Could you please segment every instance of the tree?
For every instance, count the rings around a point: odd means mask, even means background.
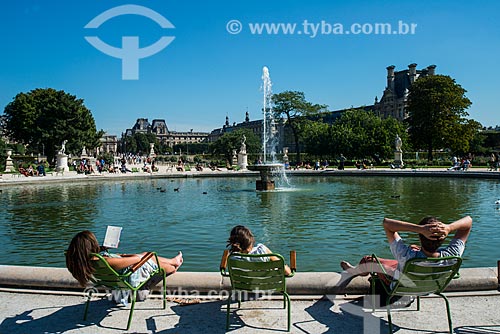
[[[128,136],[124,138],[124,153],[129,153],[143,155],[148,155],[151,149],[150,144],[153,143],[154,145],[154,150],[156,154],[161,154],[164,152],[164,148],[154,133],[149,133],[136,132],[132,136]]]
[[[309,122],[305,128],[303,141],[305,144],[307,152],[320,156],[326,154],[332,157],[338,157],[341,153],[350,158],[363,159],[367,157],[371,157],[375,160],[390,157],[394,150],[394,138],[399,134],[403,141],[403,150],[408,150],[408,143],[405,125],[393,118],[381,119],[372,112],[361,109],[352,109],[346,111],[330,125],[322,122]]]
[[[64,140],[68,140],[66,147],[66,153],[79,154],[84,146],[88,149],[93,149],[99,146],[103,131],[97,131],[94,119],[89,109],[85,107],[82,99],[78,99],[74,96],[62,91],[50,88],[46,89],[36,89],[26,93],[19,93],[4,109],[6,134],[15,141],[29,146],[28,150],[32,152],[45,152],[49,161],[53,161],[56,151]]]
[[[428,153],[428,160],[433,161],[433,149],[451,148],[460,151],[468,151],[469,143],[478,131],[478,122],[465,118],[469,115],[466,111],[472,103],[465,95],[466,91],[449,76],[439,75],[434,75],[418,79],[411,87],[409,91],[408,112],[409,134],[415,149],[426,149]]]
[[[286,91],[281,93],[275,94],[272,97],[273,111],[275,119],[279,119],[285,116],[286,118],[286,125],[291,129],[296,149],[296,162],[300,163],[300,143],[304,131],[304,127],[309,117],[319,116],[321,112],[325,111],[327,106],[318,104],[313,104],[307,101],[303,92],[293,91]]]
[[[329,131],[330,125],[321,121],[310,121],[303,124],[303,137],[302,141],[304,144],[304,151],[307,153],[318,156],[322,156],[326,154],[331,154],[331,142],[328,140],[329,136]]]
[[[408,150],[408,143],[406,131],[404,124],[393,118],[381,119],[372,112],[361,109],[354,109],[343,112],[342,116],[333,123],[331,131],[333,135],[330,140],[334,146],[334,152],[338,154],[342,153],[352,158],[358,158],[362,159],[369,156],[375,159],[390,157],[394,150],[394,140],[397,134],[402,138],[403,144],[403,150]]]
[[[3,138],[0,137],[0,168],[4,168],[5,166],[7,156],[6,153],[7,145],[3,139]]]
[[[239,129],[234,131],[225,133],[219,138],[214,142],[209,145],[213,154],[217,154],[222,155],[228,164],[231,165],[232,163],[233,150],[236,150],[238,152],[241,146],[243,135],[246,137],[246,141],[245,141],[247,153],[251,154],[261,152],[261,144],[260,140],[251,130],[247,129]]]

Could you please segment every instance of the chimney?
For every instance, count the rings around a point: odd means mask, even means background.
[[[394,72],[395,66],[393,65],[386,67],[387,71],[387,88],[388,88],[392,91],[394,91]]]
[[[408,65],[409,71],[409,75],[410,83],[413,84],[416,79],[416,70],[417,64],[415,63],[411,63],[413,64]]]
[[[428,75],[433,76],[431,75],[435,75],[435,71],[436,65],[431,65],[427,67],[428,71]]]

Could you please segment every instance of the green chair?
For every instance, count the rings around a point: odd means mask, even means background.
[[[248,254],[236,253],[229,254],[228,250],[225,250],[221,261],[220,270],[221,274],[225,277],[230,277],[231,285],[231,291],[227,301],[226,324],[226,330],[229,330],[230,322],[230,306],[233,295],[237,297],[238,307],[241,307],[241,292],[248,292],[258,294],[268,293],[269,294],[279,294],[283,295],[284,308],[288,308],[288,314],[287,331],[290,331],[291,319],[291,311],[290,298],[286,291],[286,278],[293,276],[296,270],[296,255],[295,251],[290,251],[290,267],[292,272],[289,276],[285,275],[285,259],[279,254],[252,255]],[[279,260],[273,261],[264,261],[258,259],[262,258],[267,258],[272,256]]]
[[[388,287],[385,283],[379,284],[384,287],[387,296],[385,301],[387,310],[390,333],[393,333],[393,328],[391,316],[391,306],[390,301],[395,296],[413,296],[417,298],[417,311],[420,311],[420,296],[434,294],[442,297],[445,301],[447,312],[449,332],[453,333],[452,319],[448,299],[442,293],[448,285],[452,279],[459,276],[458,272],[462,262],[462,258],[454,256],[455,257],[427,258],[415,258],[407,261],[402,272],[397,280],[390,278],[391,283]],[[373,258],[377,261],[380,266],[379,271],[372,271],[371,289],[372,295],[372,306],[375,307],[375,290],[376,280],[382,280],[382,275],[386,276],[386,281],[388,276],[377,257],[373,254]]]
[[[124,274],[120,274],[112,268],[102,256],[98,254],[92,254],[96,260],[94,260],[94,265],[95,271],[93,274],[93,278],[91,279],[95,286],[101,286],[113,289],[131,290],[131,303],[130,312],[127,325],[127,331],[130,327],[137,295],[137,291],[151,283],[154,276],[163,278],[163,287],[162,292],[163,296],[163,309],[166,309],[166,274],[164,270],[158,266],[158,269],[151,273],[149,278],[138,286],[134,287],[128,282],[128,278],[153,256],[156,260],[156,263],[159,263],[156,253],[152,252],[148,252],[138,263],[133,266]],[[86,321],[89,306],[92,295],[93,294],[89,293],[85,308],[84,319]]]

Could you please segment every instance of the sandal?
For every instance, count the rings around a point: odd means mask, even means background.
[[[177,298],[167,298],[168,301],[171,301],[176,303],[180,305],[181,306],[185,306],[189,305],[198,304],[202,301],[201,300],[197,298],[191,299],[193,298],[183,298],[185,299]]]

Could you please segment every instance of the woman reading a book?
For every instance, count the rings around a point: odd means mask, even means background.
[[[111,253],[99,246],[99,244],[94,234],[89,231],[81,231],[72,240],[68,248],[66,255],[66,266],[75,279],[77,279],[81,286],[85,286],[92,276],[94,269],[92,263],[92,253],[97,253],[104,257],[111,267],[118,272],[122,273],[135,264],[139,262],[145,253],[135,254],[115,254]],[[168,258],[158,257],[158,264],[153,258],[149,260],[129,277],[131,286],[137,286],[149,277],[149,273],[154,270],[159,266],[164,269],[167,275],[175,273],[183,262],[182,254],[181,252],[173,258]]]

